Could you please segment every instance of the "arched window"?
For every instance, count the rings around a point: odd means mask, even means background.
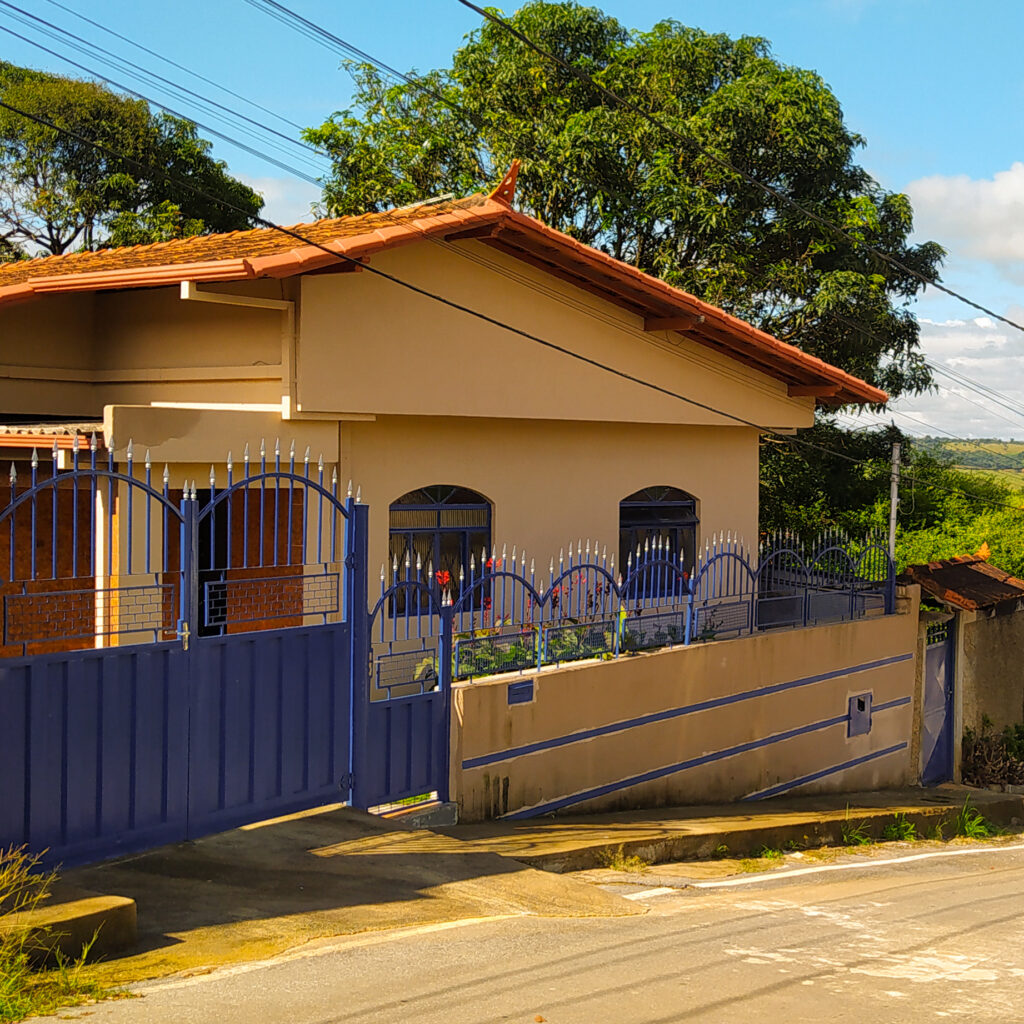
[[[646,541],[654,545],[659,538],[666,544],[672,558],[677,561],[681,552],[686,572],[692,571],[695,559],[698,518],[696,512],[696,498],[677,488],[666,486],[652,486],[633,493],[620,502],[620,535],[619,554],[621,570],[624,574],[628,557],[632,554],[635,563],[638,545],[642,550]]]
[[[487,499],[473,490],[452,485],[432,485],[405,493],[389,507],[389,551],[392,564],[398,563],[400,579],[405,579],[405,564],[407,556],[410,564],[409,577],[416,580],[417,557],[421,563],[420,581],[428,582],[428,572],[432,572],[434,582],[441,582],[450,587],[453,597],[458,597],[458,578],[460,567],[468,574],[470,554],[474,554],[479,562],[481,550],[491,548],[491,506]]]

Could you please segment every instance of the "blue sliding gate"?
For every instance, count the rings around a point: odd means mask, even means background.
[[[422,701],[371,702],[366,573],[368,509],[350,496],[339,497],[337,476],[325,481],[323,463],[262,452],[251,467],[247,448],[238,478],[231,461],[210,473],[209,488],[172,490],[167,469],[156,483],[148,453],[143,468],[135,466],[131,444],[118,464],[112,450],[102,459],[94,436],[86,453],[74,448],[72,468],[63,469],[56,445],[49,471],[40,472],[38,457],[11,467],[9,501],[0,512],[0,589],[3,631],[0,653],[0,764],[0,847],[23,844],[52,862],[88,862],[332,802],[368,807],[447,785],[447,702],[426,691]]]

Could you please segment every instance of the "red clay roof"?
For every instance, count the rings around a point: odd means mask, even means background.
[[[193,237],[146,245],[46,257],[0,265],[0,306],[50,293],[174,285],[182,281],[236,281],[293,276],[337,264],[337,254],[363,260],[383,250],[426,238],[468,235],[647,319],[693,317],[693,326],[679,333],[796,388],[822,392],[821,397],[837,404],[886,402],[887,393],[694,297],[509,207],[508,203],[494,194],[423,204],[387,212],[323,220],[291,227],[305,242],[271,228]]]
[[[976,610],[993,607],[1004,603],[1024,600],[1024,582],[988,562],[981,555],[969,555],[918,565],[907,566],[902,578],[920,585],[924,592],[944,602],[966,610]]]

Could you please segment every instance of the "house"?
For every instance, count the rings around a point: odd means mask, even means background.
[[[27,845],[66,862],[98,858],[343,799],[365,809],[436,793],[468,819],[869,788],[910,782],[918,590],[896,593],[891,560],[878,544],[803,549],[788,536],[757,553],[760,435],[811,426],[816,403],[883,403],[884,392],[513,209],[514,168],[494,193],[360,216],[0,265],[0,453],[9,468],[0,518],[0,777],[18,780],[0,806],[0,845]]]
[[[921,771],[926,783],[959,778],[963,736],[966,729],[980,735],[986,720],[997,732],[1024,722],[1024,670],[1021,659],[1024,640],[1024,581],[988,562],[987,546],[983,552],[907,567],[901,579],[920,586],[923,597],[944,609],[940,612],[922,610],[921,639],[924,657],[920,658],[922,695],[920,701]]]
[[[49,467],[47,440],[77,432],[83,447],[95,431],[102,458],[125,470],[130,440],[138,473],[147,452],[158,476],[166,464],[172,497],[190,480],[204,493],[223,484],[228,452],[238,472],[246,449],[254,466],[262,438],[267,457],[324,459],[326,479],[354,485],[370,508],[370,563],[458,575],[479,552],[517,547],[546,567],[569,543],[588,538],[622,566],[631,551],[658,538],[691,569],[699,547],[715,533],[756,540],[758,529],[758,449],[762,430],[790,433],[812,424],[815,402],[850,404],[884,402],[884,392],[513,209],[514,170],[492,194],[429,202],[387,213],[320,221],[283,232],[261,229],[0,265],[0,322],[5,351],[0,390],[0,452],[26,481],[29,436]],[[123,554],[127,538],[118,536],[107,556]]]

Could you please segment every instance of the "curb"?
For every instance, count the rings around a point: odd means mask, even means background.
[[[685,832],[685,822],[678,831],[667,831],[663,836],[630,841],[598,841],[575,849],[546,853],[520,853],[508,851],[503,854],[530,866],[556,873],[564,873],[605,867],[616,855],[638,857],[650,864],[667,862],[710,859],[725,845],[730,856],[753,854],[764,847],[781,849],[792,843],[802,847],[842,845],[842,830],[847,821],[861,824],[872,839],[880,839],[883,831],[897,813],[902,813],[923,835],[933,831],[941,821],[950,822],[963,804],[858,808],[832,812],[810,812],[803,818],[783,824],[745,825],[718,831]],[[972,805],[994,824],[1007,825],[1024,817],[1024,798],[1008,795],[1003,799],[995,799]]]

